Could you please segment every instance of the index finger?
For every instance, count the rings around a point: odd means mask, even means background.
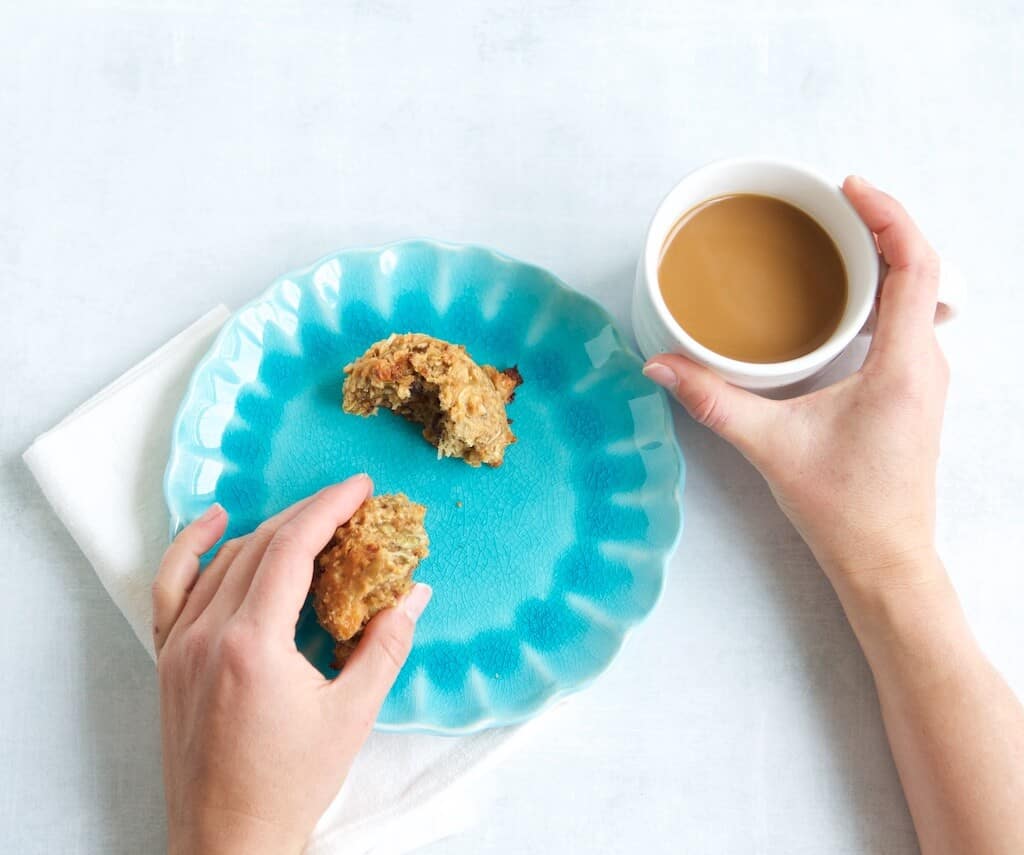
[[[227,524],[227,516],[223,508],[215,503],[206,510],[204,514],[183,529],[176,537],[165,553],[151,587],[153,615],[152,632],[155,652],[159,654],[185,606],[199,573],[201,556],[215,544],[223,534]]]
[[[900,203],[862,179],[851,176],[844,182],[843,191],[864,222],[877,237],[879,248],[889,269],[882,287],[874,341],[887,350],[914,352],[921,335],[926,332],[930,335],[933,327],[938,296],[938,260],[934,251]]]
[[[314,559],[331,538],[338,526],[347,521],[372,492],[373,484],[367,475],[359,475],[321,491],[296,515],[278,528],[263,554],[244,600],[239,609],[240,614],[277,626],[291,635],[309,591],[312,579]]]

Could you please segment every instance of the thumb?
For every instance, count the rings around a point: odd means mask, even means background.
[[[367,624],[357,647],[345,664],[342,672],[334,681],[347,706],[357,705],[359,714],[374,720],[383,702],[395,681],[410,652],[416,623],[432,596],[432,588],[421,583],[413,586],[410,592],[394,607],[380,612]]]
[[[736,447],[749,459],[754,462],[766,431],[776,416],[778,402],[764,398],[730,384],[709,369],[684,357],[673,354],[659,354],[648,362],[643,369],[644,375],[673,394],[694,420],[708,428]]]

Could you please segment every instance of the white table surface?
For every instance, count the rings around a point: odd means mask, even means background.
[[[1024,288],[1021,284],[1024,12],[1014,0],[982,4],[867,2],[550,2],[153,3],[115,0],[63,6],[8,2],[0,12],[0,647],[0,835],[6,852],[159,852],[164,834],[152,665],[33,483],[19,456],[32,438],[219,300],[237,306],[281,273],[337,248],[417,235],[488,244],[547,267],[603,302],[625,326],[634,261],[648,216],[672,182],[697,164],[727,154],[762,153],[805,161],[836,177],[860,171],[904,200],[935,244],[964,269],[971,286],[969,307],[943,339],[954,370],[940,467],[940,545],[982,644],[1018,690],[1024,690],[1023,392]],[[596,686],[543,718],[489,781],[495,795],[473,834],[430,847],[430,853],[606,852],[685,853],[913,853],[917,847],[882,729],[868,670],[830,589],[758,478],[730,448],[680,416],[677,428],[688,459],[687,524],[662,604]]]

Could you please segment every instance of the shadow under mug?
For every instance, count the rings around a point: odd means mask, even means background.
[[[841,354],[859,334],[870,332],[876,296],[885,267],[878,254],[874,237],[838,186],[804,166],[780,161],[753,159],[729,159],[711,163],[688,174],[665,197],[652,218],[637,269],[632,310],[633,329],[641,352],[648,359],[661,352],[679,353],[711,368],[731,383],[753,390],[776,390],[815,376]],[[726,357],[700,344],[685,331],[667,309],[658,281],[658,268],[665,241],[682,215],[707,199],[730,194],[754,194],[774,197],[792,204],[812,217],[832,238],[841,255],[847,274],[848,294],[845,310],[833,335],[813,351],[794,359],[776,363],[750,363]],[[948,264],[941,264],[938,321],[945,321],[956,315],[954,292],[961,292],[960,276]]]

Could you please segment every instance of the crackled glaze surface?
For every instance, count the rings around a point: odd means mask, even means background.
[[[402,492],[426,506],[431,553],[416,576],[435,587],[435,598],[420,622],[414,651],[382,710],[378,727],[456,733],[522,720],[554,698],[585,684],[610,663],[629,628],[651,611],[662,587],[665,561],[680,533],[682,465],[665,397],[640,375],[640,360],[623,343],[606,312],[544,271],[483,249],[411,240],[379,248],[341,252],[280,280],[230,320],[193,377],[176,422],[165,485],[174,531],[214,501],[222,502],[232,518],[228,537],[251,530],[260,520],[317,489],[361,470],[372,474],[379,492]],[[519,367],[525,381],[509,410],[519,442],[510,448],[501,469],[474,469],[455,459],[439,459],[415,426],[386,412],[367,420],[341,411],[342,367],[390,332],[419,331],[464,344],[477,362]],[[297,645],[326,674],[333,644],[307,607],[297,631]]]

